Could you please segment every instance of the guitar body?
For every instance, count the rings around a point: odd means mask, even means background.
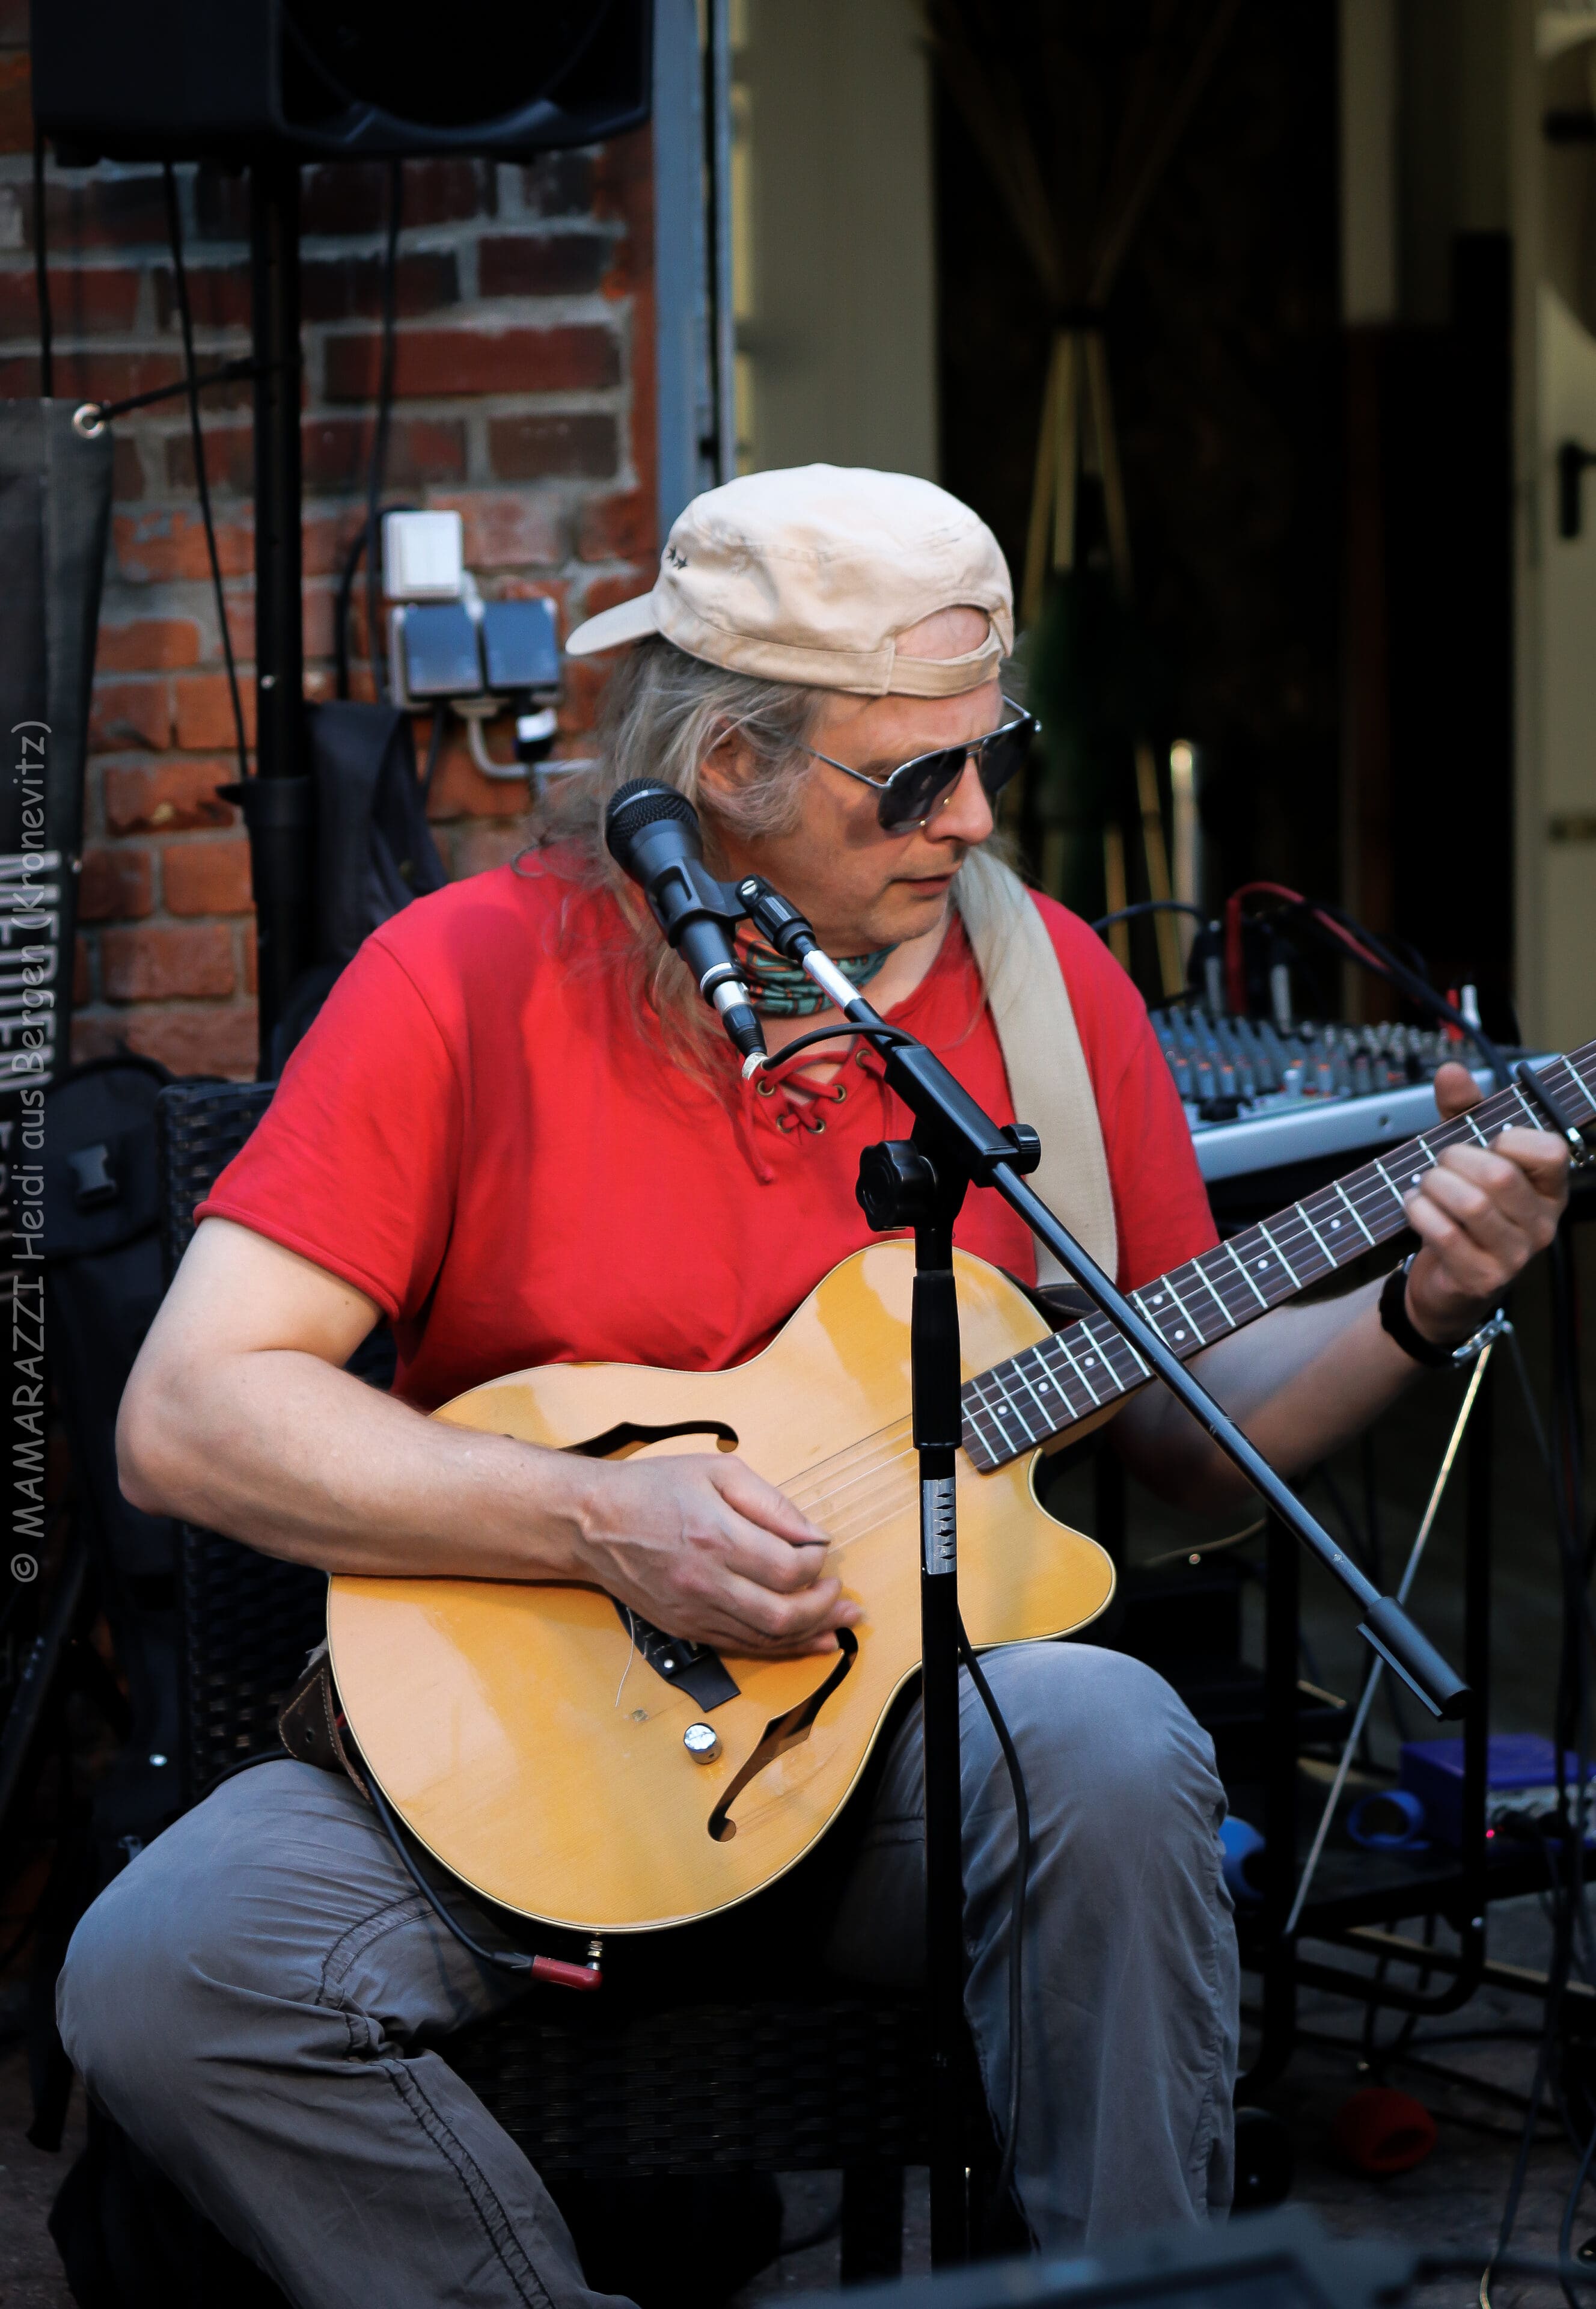
[[[758,1358],[723,1373],[698,1374],[622,1365],[555,1364],[477,1387],[435,1414],[451,1423],[561,1449],[598,1445],[605,1454],[736,1449],[833,1536],[829,1565],[864,1609],[853,1662],[804,1738],[767,1764],[734,1799],[731,1834],[716,1840],[709,1818],[775,1718],[809,1699],[838,1664],[833,1657],[772,1661],[723,1654],[738,1693],[707,1710],[647,1662],[610,1596],[582,1586],[341,1576],[332,1582],[328,1625],[334,1673],[351,1730],[380,1788],[416,1837],[446,1868],[492,1901],[531,1917],[595,1933],[644,1930],[700,1919],[746,1898],[793,1866],[832,1823],[862,1772],[893,1698],[919,1665],[919,1474],[909,1430],[912,1246],[893,1240],[857,1253],[831,1272]],[[1115,1575],[1100,1547],[1048,1517],[1034,1496],[1035,1454],[980,1474],[961,1455],[958,1493],[961,1604],[977,1647],[1057,1636],[1092,1620],[1110,1600]],[[1046,1326],[1020,1290],[983,1260],[955,1254],[966,1376],[1046,1336]],[[720,1755],[701,1764],[683,1746],[685,1728],[703,1720],[719,1734]]]

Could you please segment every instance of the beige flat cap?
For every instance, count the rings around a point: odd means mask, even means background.
[[[928,697],[961,694],[993,678],[1013,645],[1012,586],[1004,556],[988,527],[963,504],[929,481],[905,475],[817,464],[745,476],[697,497],[673,523],[652,592],[603,611],[575,628],[565,646],[574,656],[594,654],[657,633],[693,656],[736,671],[770,679],[864,694]],[[990,629],[980,649],[947,661],[900,655],[895,637],[937,611],[961,605],[985,611]]]

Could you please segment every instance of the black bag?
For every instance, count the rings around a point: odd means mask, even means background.
[[[391,706],[338,700],[313,707],[308,721],[316,826],[316,962],[296,980],[273,1033],[271,1069],[275,1075],[307,1030],[339,974],[371,932],[416,897],[443,888],[448,878],[427,825],[424,795],[417,775],[412,726],[408,715]]]
[[[411,898],[443,888],[448,878],[431,835],[417,772],[411,721],[395,707],[335,700],[311,709],[309,729],[317,818],[318,960],[342,968],[371,931],[402,909]]]
[[[97,1875],[102,1883],[181,1809],[177,1532],[171,1519],[146,1515],[122,1498],[114,1457],[116,1412],[129,1373],[163,1293],[155,1120],[156,1101],[169,1075],[154,1062],[130,1057],[98,1060],[73,1071],[47,1092],[45,1108],[44,1229],[51,1370],[69,1433],[76,1486],[75,1509],[88,1521],[96,1589],[128,1688],[132,1720],[127,1740],[96,1795]]]

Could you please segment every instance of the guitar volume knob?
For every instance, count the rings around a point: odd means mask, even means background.
[[[720,1753],[720,1743],[718,1734],[712,1726],[702,1721],[688,1725],[683,1734],[683,1745],[691,1758],[697,1763],[705,1764],[717,1760]]]

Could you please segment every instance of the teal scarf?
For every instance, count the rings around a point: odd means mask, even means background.
[[[808,1016],[829,1006],[829,999],[798,965],[789,963],[770,947],[742,938],[738,949],[756,1011],[771,1017]],[[855,987],[863,987],[876,976],[894,948],[889,947],[865,956],[837,958],[837,966]]]

